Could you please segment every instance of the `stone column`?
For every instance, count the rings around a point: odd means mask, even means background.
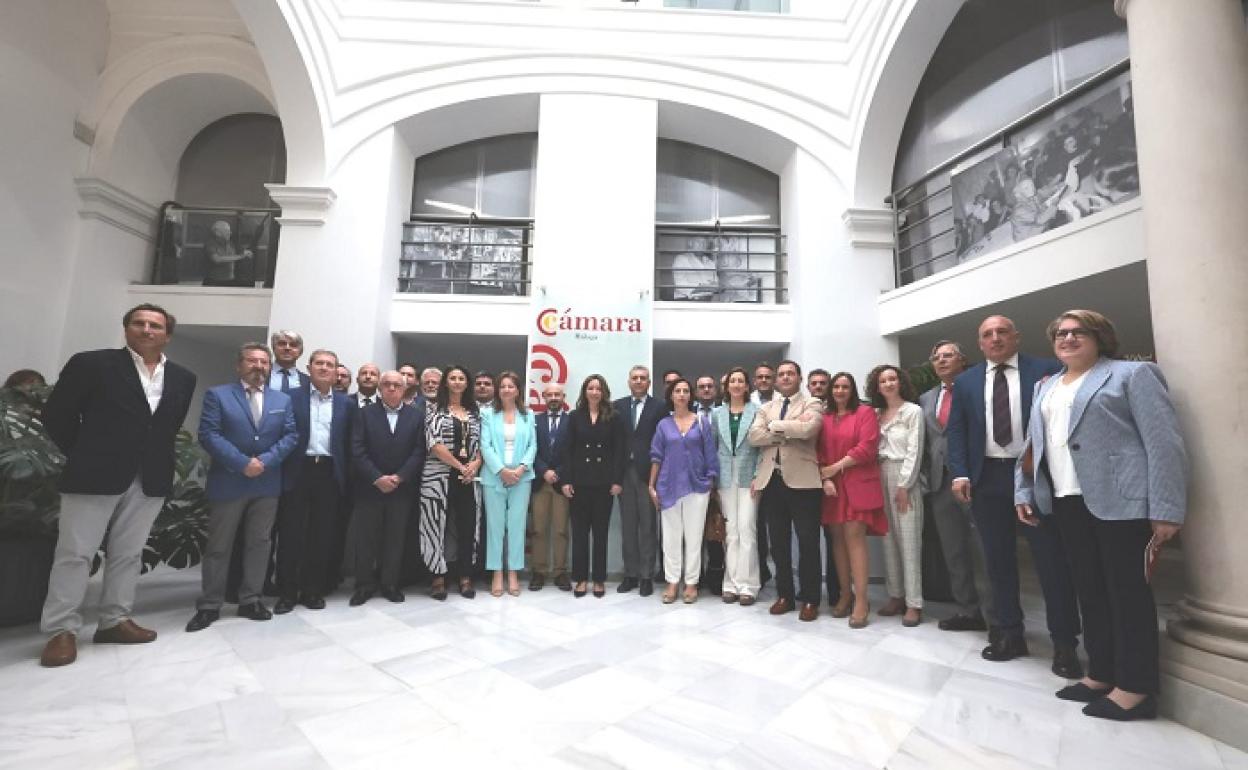
[[[1170,623],[1163,652],[1164,704],[1177,719],[1242,748],[1248,741],[1241,728],[1248,723],[1248,522],[1243,509],[1248,496],[1248,265],[1244,223],[1248,206],[1248,166],[1242,150],[1248,131],[1248,34],[1240,0],[1116,0],[1115,8],[1128,24],[1151,308],[1157,355],[1168,379],[1189,447],[1191,474],[1188,523],[1182,532],[1187,594],[1180,606],[1182,619]]]

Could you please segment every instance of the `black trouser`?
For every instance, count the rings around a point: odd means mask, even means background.
[[[760,510],[769,531],[772,557],[776,567],[775,579],[778,597],[791,600],[795,599],[791,546],[792,532],[796,531],[798,543],[800,592],[796,598],[803,603],[819,604],[821,595],[820,520],[820,499],[822,492],[818,489],[794,489],[785,484],[779,472],[774,472],[762,495]]]
[[[607,541],[612,499],[607,485],[576,485],[569,509],[572,527],[572,581],[579,582],[591,579],[595,582],[605,582],[607,573]],[[593,541],[592,548],[592,569],[590,546],[591,532]]]
[[[366,490],[356,502],[354,513],[355,558],[354,563],[355,585],[356,591],[374,589],[379,585],[388,588],[398,588],[408,518],[412,511],[412,489],[402,487],[382,496]]]
[[[327,456],[315,457],[303,457],[299,478],[293,490],[284,494],[278,513],[278,530],[277,569],[279,589],[283,598],[294,601],[299,595],[321,597],[326,585],[328,546],[338,511],[339,491],[333,468],[333,459]]]
[[[340,503],[335,513],[327,545],[327,561],[325,594],[330,594],[340,585],[344,574],[344,565],[353,569],[354,557],[346,553],[354,496],[351,489],[351,483],[349,479],[347,490],[340,498]]]
[[[1134,693],[1155,694],[1159,693],[1159,649],[1157,613],[1151,588],[1144,576],[1144,554],[1153,533],[1149,520],[1106,521],[1096,518],[1087,508],[1082,495],[1054,499],[1054,517],[1061,533],[1081,610],[1089,677]]]
[[[825,550],[824,568],[825,582],[829,604],[834,605],[839,601],[841,589],[835,563],[834,555],[832,527],[822,527]]]
[[[768,563],[769,547],[769,542],[766,521],[761,515],[757,517],[756,538],[759,560],[760,590],[771,578],[772,574]]]
[[[972,513],[983,547],[986,570],[992,590],[994,620],[1005,635],[1021,637],[1024,632],[1017,557],[1017,534],[1018,522],[1014,505],[1014,461],[985,458],[981,475],[972,490]],[[1055,644],[1075,646],[1080,632],[1078,608],[1070,571],[1057,525],[1048,517],[1041,517],[1040,526],[1022,526],[1028,541],[1044,598],[1048,630]]]
[[[448,574],[461,579],[474,577],[475,572],[476,540],[478,528],[476,496],[473,483],[465,484],[460,481],[457,474],[453,472],[448,484],[445,538],[444,543]]]

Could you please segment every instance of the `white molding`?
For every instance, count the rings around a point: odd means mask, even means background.
[[[841,217],[848,231],[851,246],[857,247],[892,250],[894,246],[894,213],[891,209],[857,208],[846,208]]]
[[[147,241],[154,242],[158,223],[159,208],[102,179],[91,177],[75,178],[75,184],[80,200],[79,216],[83,219],[100,221]]]
[[[336,194],[330,187],[288,185],[275,183],[266,183],[265,186],[274,202],[281,208],[282,214],[275,220],[283,226],[319,226],[325,223],[330,208],[336,199]]]

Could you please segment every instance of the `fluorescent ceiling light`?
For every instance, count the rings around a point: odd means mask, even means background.
[[[457,204],[429,199],[425,199],[423,204],[430,206],[450,211],[468,216],[473,216],[477,214],[475,210],[469,207]]]

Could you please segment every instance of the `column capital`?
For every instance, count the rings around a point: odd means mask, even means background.
[[[84,177],[73,180],[81,202],[78,212],[80,218],[100,221],[147,241],[155,241],[159,208],[98,177]]]
[[[274,183],[265,183],[270,196],[283,211],[276,221],[284,227],[295,226],[319,226],[325,223],[329,210],[336,199],[336,194],[330,187],[289,185]]]
[[[846,208],[841,217],[848,231],[849,241],[852,246],[859,247],[892,250],[894,243],[895,214],[892,209],[882,208],[852,208]]]

